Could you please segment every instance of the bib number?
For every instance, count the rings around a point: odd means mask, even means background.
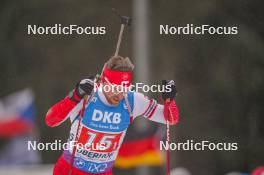
[[[121,133],[114,134],[100,133],[102,132],[93,131],[85,127],[82,127],[80,138],[79,137],[78,143],[80,143],[85,146],[85,148],[93,151],[104,152],[111,152],[117,150],[119,143],[121,135]]]

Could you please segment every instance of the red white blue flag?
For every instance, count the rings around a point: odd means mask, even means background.
[[[4,138],[8,138],[13,137],[24,134],[29,133],[33,130],[34,116],[34,97],[33,92],[29,89],[26,89],[19,91],[9,95],[1,99],[0,100],[0,137]]]

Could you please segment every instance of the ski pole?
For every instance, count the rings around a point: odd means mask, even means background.
[[[118,15],[120,17],[121,21],[121,28],[120,30],[117,44],[114,56],[118,56],[118,54],[119,52],[122,39],[123,33],[125,26],[129,26],[131,24],[132,18],[126,16],[122,16]]]
[[[166,150],[166,174],[169,175],[170,175],[170,150],[168,150],[170,149]],[[166,126],[166,141],[169,146],[170,143],[170,127],[169,120],[167,117]],[[170,114],[171,116],[171,111],[169,107],[170,99],[169,97],[167,100],[166,98],[166,104],[168,108]]]
[[[78,141],[80,136],[78,136],[79,134],[80,127],[84,114],[86,105],[94,96],[95,92],[94,89],[90,96],[86,95],[84,96],[82,105],[82,109],[80,111],[80,117],[77,128],[75,137],[74,142],[74,143],[78,143],[76,142]],[[74,158],[76,153],[77,147],[74,145],[71,158],[70,162],[71,168],[69,172],[69,175],[74,175],[72,174],[73,170]],[[101,76],[97,75],[96,76],[94,80],[94,83],[97,83],[100,77]]]

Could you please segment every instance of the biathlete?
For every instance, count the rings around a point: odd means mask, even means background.
[[[101,78],[101,82],[96,84],[92,79],[83,79],[76,85],[69,95],[51,107],[47,112],[45,120],[47,125],[51,127],[57,126],[68,119],[71,121],[71,128],[69,136],[68,143],[72,142],[76,137],[78,145],[86,145],[82,147],[69,146],[63,153],[55,165],[53,175],[112,175],[112,169],[128,127],[137,116],[142,116],[152,121],[164,124],[168,121],[170,125],[174,125],[178,122],[179,116],[179,111],[174,99],[176,95],[176,88],[173,81],[163,81],[163,85],[170,85],[170,91],[166,91],[162,92],[162,100],[163,104],[158,104],[156,100],[149,98],[138,92],[128,91],[121,91],[115,88],[121,85],[125,89],[131,86],[133,70],[134,67],[128,58],[124,58],[120,56],[113,56],[105,64]],[[88,96],[88,101],[84,107],[83,102],[86,96]],[[110,91],[105,89],[106,86],[113,87]],[[82,109],[83,113],[81,118]]]

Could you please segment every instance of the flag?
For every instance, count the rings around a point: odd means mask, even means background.
[[[164,135],[164,126],[158,124],[153,122],[150,122],[146,119],[142,117],[140,120],[135,120],[132,125],[128,129],[128,131],[124,141],[119,151],[118,157],[115,162],[115,168],[120,169],[127,170],[143,166],[161,167],[165,162],[165,158],[164,153],[159,149],[159,145],[160,141]],[[139,128],[139,124],[144,124],[144,127],[140,126]]]
[[[0,138],[9,138],[17,136],[24,134],[29,133],[33,130],[34,114],[34,97],[33,92],[29,89],[25,89],[20,91],[19,91],[9,95],[1,99],[0,100]]]
[[[125,169],[134,168],[140,166],[160,166],[164,163],[164,159],[161,152],[158,147],[159,138],[155,135],[151,136],[147,137],[130,141],[125,141],[122,145],[119,152],[115,165],[116,168]]]

